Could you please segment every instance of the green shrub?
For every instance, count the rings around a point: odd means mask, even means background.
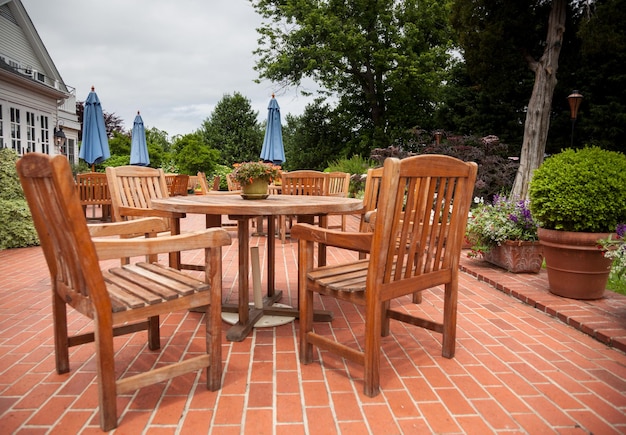
[[[596,146],[577,150],[569,149],[546,159],[534,173],[529,189],[532,214],[542,228],[558,230],[582,232],[614,232],[618,223],[626,223],[626,154],[604,150]]]
[[[351,174],[349,192],[349,197],[355,197],[358,192],[364,189],[364,185],[365,179],[362,175],[366,174],[368,169],[375,166],[375,162],[369,159],[364,158],[358,155],[354,155],[350,159],[345,158],[333,161],[329,165],[323,172],[343,172]]]
[[[31,246],[39,244],[37,235],[28,206],[24,197],[22,189],[18,178],[15,164],[18,158],[17,154],[12,150],[3,148],[0,152],[0,223],[0,250],[4,249]]]

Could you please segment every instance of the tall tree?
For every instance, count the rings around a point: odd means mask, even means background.
[[[436,0],[357,0],[346,2],[322,0],[250,0],[256,11],[266,20],[258,30],[260,34],[259,47],[255,52],[259,57],[255,67],[261,78],[266,78],[286,86],[299,86],[304,78],[311,78],[326,92],[339,96],[338,108],[352,115],[352,125],[357,126],[360,137],[355,142],[369,141],[362,151],[388,146],[395,132],[404,130],[432,116],[432,110],[438,99],[437,92],[441,84],[443,71],[449,58],[450,36],[447,17],[449,1]]]
[[[259,160],[263,139],[263,130],[258,121],[258,112],[252,111],[250,100],[236,91],[233,95],[226,94],[217,104],[209,118],[204,121],[199,132],[205,144],[221,152],[222,162],[227,165],[231,165],[236,162]]]
[[[529,185],[533,172],[543,161],[550,122],[550,115],[553,96],[557,81],[558,62],[564,36],[567,4],[566,0],[552,0],[552,4],[548,22],[547,34],[544,51],[541,57],[537,60],[527,54],[528,65],[535,75],[535,82],[528,106],[524,130],[524,136],[520,158],[520,165],[512,189],[512,195],[521,198],[527,198]]]

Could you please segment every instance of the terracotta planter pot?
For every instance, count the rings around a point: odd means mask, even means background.
[[[543,248],[539,242],[527,241],[505,241],[499,246],[492,247],[489,251],[482,254],[484,260],[495,265],[514,273],[538,273],[541,269],[543,261]]]
[[[547,269],[549,286],[551,292],[560,296],[576,299],[598,299],[603,297],[610,272],[611,260],[604,257],[602,252],[598,249],[596,240],[609,237],[609,233],[591,233],[558,231],[539,228],[538,233],[540,242],[543,246]]]

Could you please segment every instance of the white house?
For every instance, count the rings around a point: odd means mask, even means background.
[[[41,152],[52,155],[64,153],[72,164],[78,163],[78,137],[80,126],[76,112],[76,101],[75,90],[65,84],[20,0],[0,0],[0,147],[13,149],[20,155],[30,152]]]

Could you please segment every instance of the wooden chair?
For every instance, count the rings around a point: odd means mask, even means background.
[[[102,211],[101,218],[103,221],[111,218],[111,197],[108,186],[107,178],[105,173],[90,172],[76,175],[76,185],[79,192],[79,196],[83,209],[86,213],[87,206],[100,206]]]
[[[341,172],[331,172],[327,174],[326,193],[327,196],[348,197],[349,192],[350,180],[351,175],[349,173]],[[346,231],[347,219],[347,215],[343,214],[341,216],[341,224],[338,226],[332,226],[328,225],[327,228],[339,228],[343,231]]]
[[[321,196],[326,194],[326,186],[328,174],[319,171],[309,170],[296,170],[298,171],[284,172],[281,175],[281,194],[286,195],[312,195]],[[291,222],[291,216],[281,216],[279,220],[279,232],[282,243],[286,243],[287,221]]]
[[[168,187],[169,192],[169,196],[187,196],[188,194],[189,175],[183,174],[168,174],[166,177],[166,183]]]
[[[195,177],[201,189],[201,193],[204,195],[209,193],[211,191],[219,191],[220,183],[220,177],[216,176],[214,177],[210,187],[205,173],[203,172],[198,172],[196,177]]]
[[[180,234],[180,219],[185,217],[185,213],[174,213],[158,211],[151,208],[151,199],[156,198],[166,198],[170,196],[164,172],[160,169],[130,165],[132,166],[107,167],[106,172],[112,203],[112,221],[117,222],[146,217],[159,217],[165,220],[167,230],[173,235]],[[201,266],[195,265],[181,264],[178,250],[170,253],[170,266],[179,269],[202,270]]]
[[[300,326],[299,331],[300,361],[305,364],[312,363],[314,346],[327,350],[364,367],[364,393],[371,398],[379,393],[379,377],[381,336],[389,335],[389,320],[393,319],[441,333],[443,337],[442,353],[445,358],[454,357],[456,326],[459,258],[478,165],[442,155],[422,155],[401,160],[390,158],[385,160],[379,199],[376,211],[371,217],[373,232],[353,233],[324,229],[308,224],[296,224],[292,230],[292,236],[299,239],[299,279]],[[365,328],[364,342],[360,342],[359,348],[335,341],[333,337],[313,331],[313,298],[314,292],[364,306]],[[398,298],[439,285],[444,285],[443,318],[437,321],[413,315],[414,309],[404,310],[401,305],[407,300]],[[313,242],[322,240],[328,245],[370,253],[369,257],[342,264],[313,268]],[[392,310],[390,301],[396,299]]]
[[[101,429],[107,431],[117,427],[117,396],[140,388],[207,367],[207,388],[213,391],[220,388],[222,372],[221,349],[221,248],[231,242],[225,230],[211,229],[185,235],[136,239],[118,239],[109,236],[130,233],[154,233],[164,229],[164,221],[157,218],[147,218],[128,222],[101,224],[88,227],[73,180],[69,163],[64,156],[51,157],[38,153],[28,153],[17,162],[17,169],[51,276],[56,371],[60,374],[70,372],[69,347],[94,341]],[[208,306],[206,313],[206,353],[167,365],[158,361],[141,373],[116,380],[114,337],[147,329],[149,349],[154,350],[160,347],[159,316],[178,311]],[[201,280],[157,263],[150,264],[142,262],[101,271],[99,261],[119,258],[120,253],[134,257],[166,252],[183,247],[187,249],[205,249],[206,279]],[[94,321],[93,333],[68,336],[67,305]]]

